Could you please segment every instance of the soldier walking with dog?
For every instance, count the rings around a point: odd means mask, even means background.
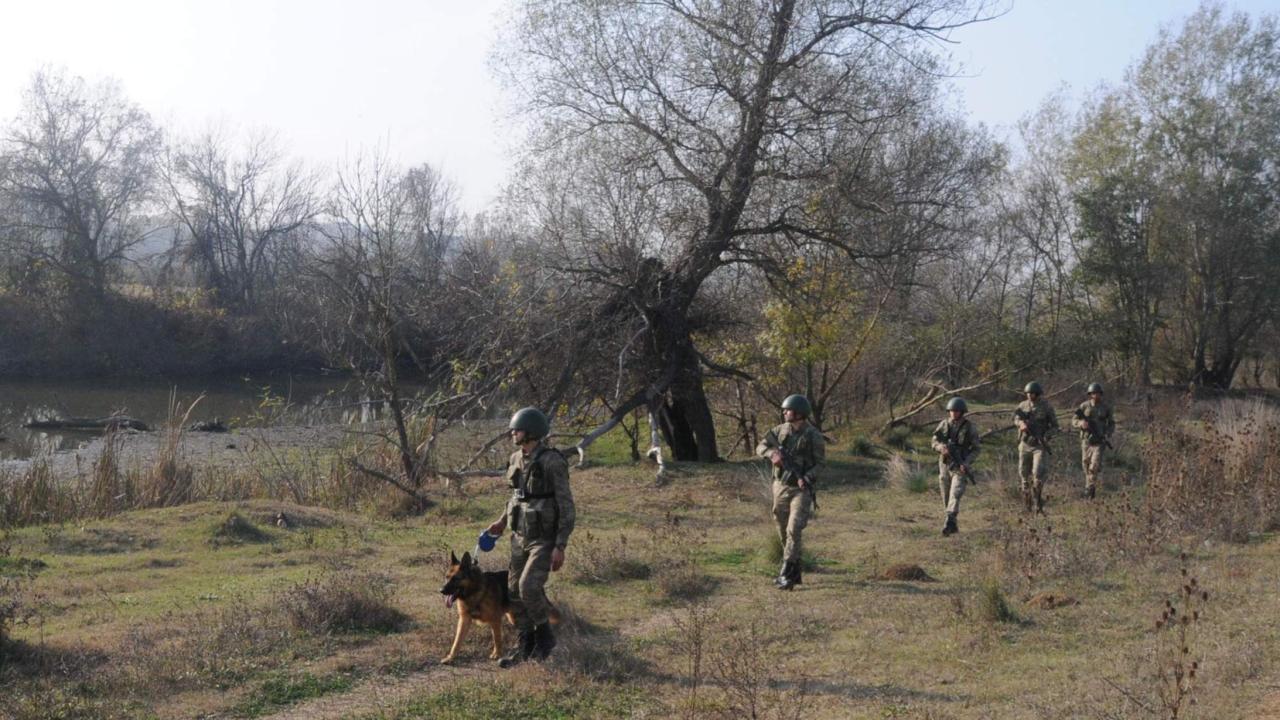
[[[774,583],[780,590],[791,590],[802,582],[801,563],[802,533],[816,507],[816,471],[825,459],[825,438],[809,420],[812,410],[809,400],[803,395],[794,394],[787,397],[782,404],[784,422],[768,432],[756,448],[757,455],[770,460],[773,467],[773,496],[772,513],[783,548],[782,567]]]
[[[1060,427],[1055,412],[1051,405],[1042,398],[1043,390],[1039,382],[1031,381],[1024,388],[1025,399],[1014,411],[1014,423],[1019,431],[1019,471],[1024,502],[1027,511],[1043,512],[1043,486],[1049,471],[1050,457],[1052,452],[1049,442]]]
[[[972,478],[972,464],[980,451],[980,434],[977,427],[966,416],[967,404],[961,397],[952,397],[946,407],[949,417],[941,421],[933,433],[932,446],[939,455],[939,483],[946,517],[942,532],[945,537],[958,532],[957,518],[961,499],[968,483]]]
[[[569,483],[568,463],[561,453],[545,442],[550,430],[549,418],[537,408],[528,407],[515,412],[509,424],[511,438],[517,448],[510,457],[506,475],[513,492],[501,517],[486,529],[491,535],[500,536],[509,525],[513,529],[508,579],[512,608],[519,639],[516,648],[499,662],[501,667],[509,667],[529,659],[545,660],[557,644],[550,623],[551,607],[544,590],[550,572],[559,571],[564,562],[565,549],[575,523],[575,506]]]
[[[1088,399],[1076,409],[1074,425],[1080,432],[1082,466],[1085,478],[1085,493],[1087,498],[1092,499],[1096,496],[1098,478],[1101,472],[1104,448],[1110,448],[1110,438],[1116,428],[1112,408],[1104,400],[1103,386],[1095,381],[1089,385],[1087,391]]]

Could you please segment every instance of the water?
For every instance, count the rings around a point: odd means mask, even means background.
[[[217,419],[233,426],[276,424],[312,424],[371,420],[378,410],[350,379],[341,377],[272,375],[268,376],[164,380],[0,381],[0,459],[21,459],[45,452],[75,449],[102,432],[42,431],[23,429],[23,424],[31,419],[98,418],[120,413],[141,420],[154,429],[164,424],[169,416],[171,400],[175,398],[182,412],[195,401],[186,424]]]

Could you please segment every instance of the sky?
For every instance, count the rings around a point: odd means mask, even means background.
[[[511,0],[220,0],[2,0],[7,31],[0,47],[0,123],[16,115],[23,91],[36,69],[53,66],[92,80],[115,78],[126,93],[172,131],[192,134],[215,124],[239,130],[274,130],[292,154],[314,164],[332,165],[365,148],[384,147],[403,164],[432,163],[458,184],[464,209],[479,212],[500,192],[520,139],[488,62],[501,14]],[[1177,23],[1197,8],[1198,0],[1013,0],[1008,12],[995,20],[956,31],[945,49],[965,68],[954,82],[958,98],[972,119],[1005,131],[1064,82],[1078,95],[1101,82],[1115,82],[1155,37],[1160,24]],[[1227,0],[1225,6],[1252,14],[1280,13],[1280,0]]]

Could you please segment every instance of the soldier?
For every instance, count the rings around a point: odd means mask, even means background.
[[[770,430],[756,448],[757,454],[770,460],[773,466],[773,500],[772,511],[783,548],[783,562],[779,575],[773,583],[780,589],[789,591],[802,582],[801,566],[802,532],[814,510],[816,470],[825,461],[825,441],[821,432],[807,420],[812,412],[809,400],[802,395],[794,394],[787,397],[782,404],[784,423]]]
[[[941,421],[933,433],[932,447],[939,455],[939,483],[946,516],[942,534],[947,536],[958,532],[957,517],[961,498],[972,475],[972,463],[980,451],[980,435],[977,427],[965,417],[967,410],[967,403],[961,397],[953,397],[946,406],[949,417]]]
[[[517,449],[510,457],[506,475],[513,491],[501,517],[487,528],[489,533],[499,537],[509,524],[513,530],[509,571],[509,589],[519,640],[515,649],[500,660],[500,667],[509,667],[529,659],[543,660],[550,654],[556,643],[549,620],[550,606],[544,588],[550,572],[559,571],[564,562],[564,552],[575,523],[575,506],[569,483],[568,463],[560,452],[545,443],[550,427],[548,417],[536,408],[528,407],[515,412],[509,424],[510,434]]]
[[[1023,498],[1027,511],[1043,512],[1043,485],[1048,472],[1051,449],[1048,443],[1059,428],[1055,412],[1049,403],[1041,398],[1043,391],[1039,382],[1031,381],[1024,388],[1026,400],[1018,405],[1014,412],[1014,423],[1019,431],[1019,468]]]
[[[1114,416],[1111,407],[1103,401],[1103,386],[1095,381],[1087,387],[1088,400],[1082,403],[1076,410],[1074,426],[1080,430],[1082,466],[1085,477],[1085,493],[1087,498],[1091,499],[1095,498],[1098,476],[1101,470],[1104,447],[1110,447],[1110,439],[1115,427]]]

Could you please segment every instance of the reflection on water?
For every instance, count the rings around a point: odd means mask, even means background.
[[[100,433],[25,430],[22,425],[31,419],[98,418],[118,413],[137,418],[153,428],[163,425],[169,416],[171,400],[175,399],[183,410],[200,397],[186,422],[220,420],[234,427],[278,423],[311,424],[373,420],[379,408],[348,378],[328,376],[276,376],[163,380],[0,381],[0,458],[23,458],[49,451],[73,449]]]

